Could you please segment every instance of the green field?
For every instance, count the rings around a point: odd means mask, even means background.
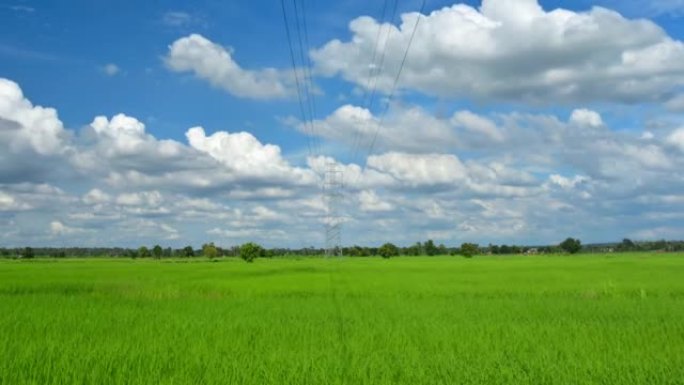
[[[460,257],[376,259],[314,259],[258,260],[251,265],[235,259],[219,261],[75,260],[0,261],[0,384],[606,384],[684,384],[684,255],[625,254],[570,257],[485,257],[468,260]]]

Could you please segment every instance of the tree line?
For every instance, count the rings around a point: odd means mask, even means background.
[[[499,245],[491,244],[484,246],[473,243],[464,243],[457,247],[449,247],[442,244],[437,244],[432,240],[417,242],[410,246],[397,246],[391,243],[386,243],[379,247],[353,246],[342,248],[342,255],[350,257],[377,257],[390,258],[400,256],[430,256],[447,255],[473,257],[478,255],[555,254],[563,253],[567,254],[601,252],[635,252],[644,251],[677,252],[684,251],[684,241],[657,241],[637,242],[627,239],[617,243],[583,245],[579,239],[568,238],[557,245],[537,246]],[[325,255],[325,249],[312,247],[302,248],[266,248],[252,242],[241,245],[224,248],[208,242],[198,249],[190,245],[182,248],[163,247],[158,245],[135,248],[87,248],[77,247],[59,248],[41,247],[0,248],[0,258],[31,259],[36,257],[49,258],[63,258],[67,257],[87,258],[106,257],[163,259],[164,258],[188,258],[203,257],[215,260],[219,258],[230,257],[241,258],[249,262],[257,258],[294,257],[320,257]]]

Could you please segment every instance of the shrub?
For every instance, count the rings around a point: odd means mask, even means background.
[[[209,244],[204,244],[202,247],[202,254],[206,257],[213,260],[217,258],[219,254],[217,247],[212,243],[207,243]]]

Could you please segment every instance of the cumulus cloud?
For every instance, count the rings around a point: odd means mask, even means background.
[[[110,202],[111,198],[110,195],[101,190],[97,188],[94,188],[84,195],[82,199],[85,204],[90,205],[101,204]]]
[[[39,106],[33,106],[31,102],[25,98],[19,85],[9,80],[0,78],[0,135],[2,135],[2,144],[6,150],[15,153],[28,151],[41,155],[55,155],[64,150],[64,139],[65,133],[62,122],[58,118],[56,110]]]
[[[375,191],[369,190],[365,190],[360,192],[358,198],[360,205],[360,210],[367,212],[384,212],[393,210],[394,206],[390,203],[386,201],[381,200]]]
[[[378,130],[379,151],[360,164],[321,156],[308,158],[306,165],[292,165],[279,146],[263,142],[248,132],[208,131],[201,127],[189,128],[185,141],[160,139],[149,133],[142,121],[128,115],[98,116],[78,133],[64,128],[53,109],[33,106],[15,83],[0,81],[0,114],[4,167],[11,172],[0,177],[0,216],[0,239],[7,245],[71,243],[78,245],[129,245],[164,243],[176,246],[214,241],[227,246],[252,240],[269,245],[321,245],[325,207],[320,188],[327,166],[334,162],[344,175],[346,198],[341,202],[346,243],[376,244],[379,239],[403,244],[430,237],[453,245],[462,241],[523,243],[556,242],[569,234],[600,242],[652,229],[676,228],[684,212],[684,202],[672,192],[684,190],[684,151],[681,128],[659,128],[646,140],[640,132],[613,131],[596,110],[578,109],[563,118],[547,113],[477,113],[466,109],[438,118],[415,105],[391,110],[383,127],[372,127],[379,119],[368,110],[347,104],[319,122],[321,135],[336,143],[358,134],[361,143]],[[41,177],[17,171],[23,167],[18,160],[28,157],[49,174],[56,169],[70,169],[69,178]]]
[[[466,178],[466,168],[456,155],[444,154],[433,154],[417,155],[393,152],[380,155],[376,155],[368,158],[368,166],[390,175],[397,180],[415,186],[426,185],[453,184]]]
[[[671,133],[667,138],[667,143],[677,148],[681,151],[684,152],[684,127],[676,130]]]
[[[597,112],[586,109],[577,109],[572,112],[570,119],[570,122],[581,126],[598,127],[603,126],[603,121],[601,115]]]
[[[26,98],[18,85],[12,81],[0,78],[0,183],[4,182],[33,180],[37,181],[60,177],[63,170],[59,167],[61,159],[69,154],[69,133],[65,130],[56,110],[39,106],[35,106]]]
[[[403,14],[399,25],[381,24],[369,17],[359,17],[350,23],[352,38],[348,41],[332,40],[311,53],[318,73],[327,76],[339,76],[364,88],[368,83],[368,66],[371,62],[379,29],[390,30],[384,66],[379,72],[377,88],[387,93],[391,88],[418,17],[422,17],[401,77],[401,87],[441,97],[463,97],[541,103],[603,101],[626,103],[666,100],[674,89],[684,83],[684,43],[668,36],[662,28],[647,20],[630,20],[613,11],[598,7],[582,12],[559,9],[545,11],[536,1],[484,0],[479,10],[461,3],[434,11],[426,16],[414,12]]]
[[[278,70],[270,68],[259,70],[250,70],[242,68],[233,58],[233,50],[219,45],[198,34],[192,34],[177,40],[170,45],[165,61],[169,69],[175,72],[190,72],[199,78],[209,82],[213,86],[224,90],[237,97],[256,99],[272,99],[285,98],[291,94],[291,90],[287,83],[287,76]]]

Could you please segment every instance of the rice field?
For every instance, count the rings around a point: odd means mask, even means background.
[[[554,384],[684,384],[684,255],[642,254],[541,257],[484,257],[469,259],[454,257],[375,259],[260,259],[251,265],[231,258],[214,263],[203,260],[156,261],[127,259],[0,261],[0,384]]]

